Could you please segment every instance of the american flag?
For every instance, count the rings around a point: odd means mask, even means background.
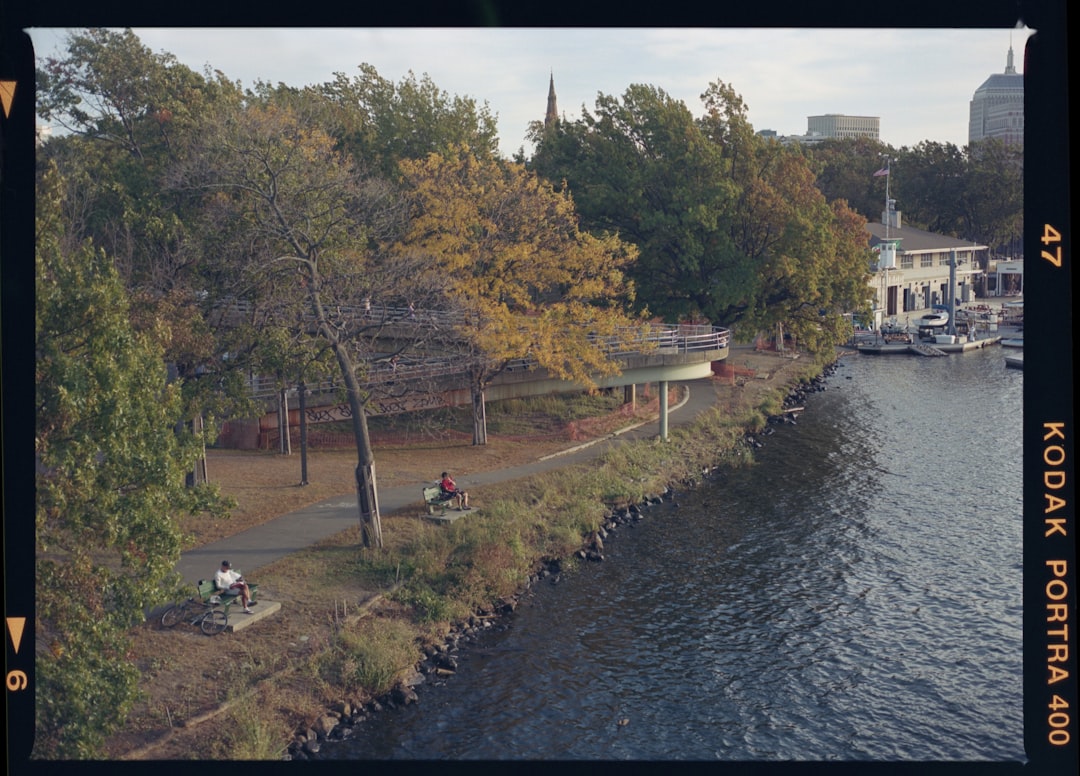
[[[873,174],[873,177],[889,176],[889,168],[887,164],[885,167],[877,171]]]

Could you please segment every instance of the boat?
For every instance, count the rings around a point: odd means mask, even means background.
[[[1024,341],[1022,337],[1012,337],[1008,338],[1003,338],[1000,343],[1003,347],[1018,348],[1023,348]]]
[[[1023,369],[1023,354],[1021,353],[1016,355],[1008,355],[1004,357],[1006,367],[1008,368]]]
[[[916,326],[920,329],[932,329],[945,327],[949,321],[949,312],[942,310],[934,310],[916,321]]]
[[[905,354],[911,352],[910,348],[912,343],[908,341],[897,342],[879,341],[878,342],[864,343],[856,345],[856,350],[862,354],[872,355],[895,354]]]
[[[987,305],[984,304],[963,308],[957,311],[957,317],[972,322],[980,322],[984,323],[997,322],[1000,317],[999,311]]]

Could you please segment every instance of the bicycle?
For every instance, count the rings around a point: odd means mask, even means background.
[[[216,635],[227,628],[228,620],[227,613],[214,601],[205,601],[192,597],[181,603],[173,606],[164,612],[161,618],[162,627],[171,628],[183,621],[187,621],[190,625],[199,625],[204,634],[211,636]]]

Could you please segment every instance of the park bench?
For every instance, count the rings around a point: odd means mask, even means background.
[[[214,581],[202,579],[197,582],[197,594],[183,602],[167,607],[161,617],[162,627],[171,628],[183,621],[193,625],[198,625],[205,634],[212,636],[222,632],[228,627],[228,614],[231,606],[239,597],[235,595],[225,595],[216,589]],[[254,603],[257,586],[248,584],[251,595],[250,603]]]
[[[198,581],[198,596],[204,604],[220,604],[224,609],[227,617],[231,605],[239,600],[239,595],[226,595],[217,589],[214,580],[203,580]],[[249,604],[254,603],[257,595],[258,586],[249,582],[248,587],[251,593]]]
[[[445,494],[439,486],[434,486],[428,486],[423,488],[423,497],[429,514],[436,514],[445,515],[449,504],[456,498],[453,495]]]

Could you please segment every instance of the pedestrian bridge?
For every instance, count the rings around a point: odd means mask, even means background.
[[[653,324],[644,329],[638,328],[595,340],[620,367],[616,375],[597,375],[593,381],[602,388],[660,383],[662,436],[666,436],[667,384],[711,376],[713,363],[728,357],[731,333],[727,328],[686,324]],[[473,400],[467,365],[460,357],[435,356],[405,359],[383,359],[370,362],[362,380],[373,393],[367,407],[369,415],[392,414],[471,404]],[[292,428],[299,427],[301,403],[306,424],[348,421],[352,415],[340,381],[331,380],[303,386],[305,394],[302,403],[297,385],[286,387],[274,378],[256,378],[248,382],[252,398],[264,400],[267,412],[258,420],[258,431],[251,427],[246,437],[257,434],[260,442],[233,440],[222,443],[244,447],[266,447],[270,437],[282,438],[281,416],[286,415]],[[484,399],[490,401],[584,390],[585,386],[553,375],[532,358],[512,359],[485,389]],[[431,325],[450,329],[453,323],[442,316],[431,318]],[[391,312],[414,320],[418,313],[409,309]]]

